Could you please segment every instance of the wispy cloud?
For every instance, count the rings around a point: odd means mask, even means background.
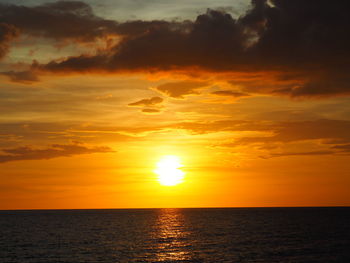
[[[278,157],[282,157],[299,156],[313,156],[326,155],[335,154],[336,152],[328,150],[323,150],[318,151],[314,151],[296,152],[288,152],[270,153],[269,155],[265,156],[260,156],[261,158],[266,159]]]
[[[228,90],[222,90],[218,91],[215,91],[211,93],[211,94],[219,96],[223,96],[235,98],[246,97],[251,96],[248,94],[243,92]]]
[[[180,99],[184,99],[186,95],[195,95],[200,93],[199,90],[200,89],[209,85],[205,82],[195,81],[182,81],[180,82],[172,82],[163,84],[156,87],[155,90],[156,90],[170,97]]]
[[[15,82],[24,83],[31,83],[39,81],[39,80],[38,76],[33,72],[35,71],[28,70],[26,71],[12,71],[0,72],[0,75],[3,75],[9,77],[11,81]]]
[[[108,147],[102,146],[88,147],[81,144],[76,143],[72,144],[53,144],[47,148],[34,148],[30,146],[26,146],[14,148],[0,149],[0,163],[12,161],[29,160],[44,160],[56,158],[61,157],[68,157],[76,155],[84,154],[101,153],[112,152],[112,149]]]
[[[155,106],[163,102],[163,99],[160,97],[153,97],[149,99],[144,99],[131,103],[127,104],[130,106]]]

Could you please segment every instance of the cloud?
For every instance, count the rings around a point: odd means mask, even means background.
[[[101,37],[116,30],[116,22],[111,20],[107,20],[96,16],[89,5],[83,2],[77,1],[56,1],[58,2],[46,3],[41,5],[29,7],[10,4],[0,4],[0,20],[8,24],[10,24],[20,29],[23,33],[35,36],[40,36],[60,40],[68,40],[91,41],[99,37]]]
[[[350,133],[348,132],[350,128],[350,121],[342,120],[337,120],[319,119],[321,120],[305,121],[275,122],[249,121],[237,121],[215,122],[199,125],[193,123],[189,123],[183,128],[191,131],[196,134],[209,133],[217,131],[247,131],[264,132],[263,136],[249,136],[244,135],[239,137],[235,136],[235,139],[227,142],[221,142],[216,146],[232,148],[230,147],[259,146],[259,150],[271,150],[289,145],[297,145],[301,143],[307,144],[311,143],[317,150],[293,151],[272,152],[265,156],[260,156],[263,158],[269,158],[287,156],[317,155],[338,154],[346,154],[350,153]]]
[[[209,84],[205,82],[187,81],[183,81],[179,82],[172,82],[163,84],[156,87],[155,90],[156,90],[164,94],[173,98],[182,99],[184,99],[185,94],[186,95],[192,95],[199,94],[199,93],[198,89],[202,88],[208,85]]]
[[[1,22],[0,25],[0,59],[4,57],[7,52],[9,48],[9,42],[19,34],[19,33],[18,29],[14,26],[13,25]]]
[[[98,70],[112,71],[135,70],[170,70],[175,68],[197,66],[220,69],[231,65],[234,59],[228,64],[227,56],[233,59],[235,54],[242,49],[242,45],[241,41],[244,37],[235,20],[228,14],[219,11],[210,10],[206,13],[197,17],[196,21],[170,22],[151,27],[142,34],[131,37],[126,37],[119,43],[110,49],[108,53],[104,52],[95,56],[83,55],[75,57],[70,57],[61,61],[53,61],[41,67],[49,71],[74,71],[76,72]],[[133,26],[144,27],[150,22],[139,21],[138,23],[134,23]]]
[[[349,1],[338,1],[335,5],[326,0],[295,1],[283,0],[253,0],[251,9],[237,20],[223,11],[210,10],[198,16],[195,21],[172,22],[160,21],[149,22],[145,21],[133,21],[119,24],[114,31],[125,34],[121,41],[107,50],[99,52],[95,55],[84,54],[53,61],[38,67],[42,70],[54,72],[85,72],[100,71],[111,72],[140,71],[199,70],[217,73],[219,72],[244,73],[255,82],[245,82],[245,90],[266,93],[296,97],[314,97],[350,94],[350,48],[350,38],[347,33],[350,23],[350,19],[347,12],[350,6]],[[255,79],[257,72],[264,72],[259,79]],[[182,94],[170,93],[170,96],[181,97]],[[275,82],[271,88],[271,78]]]
[[[332,140],[346,142],[350,142],[350,135],[348,131],[350,130],[350,121],[342,120],[335,120],[321,119],[319,120],[310,121],[292,122],[281,122],[275,123],[271,128],[275,135],[268,137],[250,137],[244,138],[237,140],[237,144],[265,143],[272,143],[277,142],[284,143],[301,141],[312,140],[329,140],[330,144]]]
[[[348,154],[350,150],[350,121],[321,119],[312,121],[291,121],[287,122],[273,121],[239,120],[230,120],[199,122],[172,122],[164,124],[147,122],[144,127],[137,125],[132,127],[91,124],[47,123],[9,123],[0,125],[0,146],[4,149],[0,155],[0,160],[17,160],[47,158],[87,153],[112,151],[104,147],[88,147],[82,144],[63,144],[67,139],[84,141],[93,144],[112,142],[123,142],[139,140],[151,134],[163,133],[179,130],[186,131],[194,136],[198,136],[220,132],[220,139],[211,141],[210,144],[220,147],[235,148],[247,147],[269,152],[264,157],[268,158],[292,155],[299,155]],[[48,144],[54,140],[60,143],[46,148],[18,147],[18,145],[27,144],[39,140]],[[144,114],[160,114],[160,109],[144,108],[140,110]]]
[[[147,32],[150,28],[171,27],[171,24],[176,24],[175,22],[159,21],[129,21],[122,23],[109,19],[105,19],[94,14],[93,10],[90,5],[82,1],[67,1],[63,0],[59,1],[46,3],[34,6],[27,6],[4,3],[0,3],[0,59],[8,49],[8,42],[16,35],[22,34],[37,37],[47,38],[59,42],[60,44],[68,42],[88,42],[92,43],[98,39],[105,39],[108,47],[113,43],[111,36],[121,38],[126,37],[130,38]]]
[[[221,146],[233,147],[242,145],[261,144],[270,145],[276,143],[285,143],[309,141],[313,141],[320,142],[325,145],[336,146],[339,150],[346,145],[350,144],[350,121],[344,120],[319,119],[310,121],[290,121],[286,122],[276,121],[240,120],[227,120],[200,122],[191,121],[183,122],[172,122],[164,124],[154,123],[147,123],[149,126],[134,126],[130,127],[91,124],[50,122],[4,123],[0,123],[0,136],[6,136],[11,136],[29,141],[48,139],[53,136],[58,139],[75,138],[85,135],[94,135],[103,136],[109,134],[115,136],[123,135],[136,136],[157,132],[163,132],[170,129],[177,130],[183,130],[195,135],[207,134],[219,132],[226,132],[229,134],[234,132],[235,138],[232,143],[226,142],[221,142]],[[263,134],[263,136],[253,136],[254,133]],[[248,138],[244,132],[251,132]],[[127,140],[126,136],[121,138],[123,141]],[[146,107],[144,112],[150,111]],[[157,113],[153,110],[160,110],[158,109],[151,109],[151,111]]]
[[[326,155],[335,154],[335,152],[334,151],[326,150],[321,150],[317,151],[313,151],[297,152],[288,152],[276,153],[272,153],[267,156],[261,156],[261,158],[266,159],[277,157],[295,156],[311,156]]]
[[[220,91],[215,91],[210,94],[212,94],[220,96],[224,96],[236,98],[245,97],[251,96],[249,94],[241,92],[229,90],[222,90]]]
[[[189,131],[194,134],[205,134],[224,131],[228,132],[241,131],[250,131],[267,132],[271,132],[275,128],[275,124],[273,123],[261,121],[257,121],[235,120],[219,120],[221,121],[203,122],[185,122],[177,123],[172,126],[175,129],[181,129]]]
[[[27,146],[5,149],[1,149],[0,152],[4,152],[0,156],[0,163],[12,161],[29,160],[44,160],[61,157],[69,157],[75,155],[86,154],[111,152],[112,150],[108,147],[101,146],[97,147],[93,147],[89,148],[83,145],[76,143],[72,144],[53,144],[48,148],[38,149]]]
[[[309,121],[290,121],[286,122],[274,121],[258,121],[234,120],[203,122],[186,122],[174,124],[173,128],[186,130],[193,135],[207,134],[219,132],[226,132],[228,137],[232,136],[232,139],[221,140],[213,144],[213,146],[232,148],[238,149],[244,147],[261,151],[268,151],[260,158],[270,158],[288,156],[306,156],[336,154],[350,154],[350,121],[346,120],[339,120],[321,119]],[[295,151],[294,149],[304,149]]]
[[[332,147],[332,148],[339,151],[340,152],[346,153],[350,153],[350,143],[347,144],[340,145],[336,145]]]
[[[146,109],[142,109],[142,112],[146,114],[156,114],[160,113],[160,110],[158,109],[144,108]]]
[[[155,106],[163,102],[163,99],[160,97],[153,97],[149,99],[144,99],[131,103],[127,104],[130,106],[146,106],[144,107],[151,106]]]
[[[339,150],[343,149],[346,150],[350,141],[350,121],[346,120],[341,120],[319,119],[320,120],[304,121],[290,121],[286,122],[274,121],[238,120],[227,120],[207,122],[190,122],[174,123],[171,127],[175,129],[181,129],[186,130],[194,134],[206,134],[218,132],[255,132],[264,133],[263,136],[256,137],[252,136],[248,137],[242,136],[234,136],[237,138],[232,142],[221,143],[220,146],[229,147],[234,147],[242,145],[259,144],[288,143],[308,141],[320,141],[325,145],[333,146]]]
[[[97,144],[121,142],[134,141],[151,133],[162,132],[170,127],[166,125],[162,125],[150,123],[144,123],[144,125],[134,126],[115,126],[108,123],[98,123],[72,122],[34,122],[28,121],[26,122],[16,122],[0,123],[0,145],[9,148],[14,148],[21,144],[31,144],[32,142],[39,141],[42,143],[50,144],[53,140],[62,144],[68,140],[66,139],[81,141],[93,144]]]
[[[25,83],[30,83],[39,81],[39,79],[37,75],[33,71],[27,70],[29,71],[14,71],[0,72],[0,75],[3,75],[7,77],[12,81],[14,82]]]

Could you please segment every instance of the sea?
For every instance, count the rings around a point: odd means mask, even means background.
[[[123,209],[89,210],[40,210],[0,211],[0,263],[24,262],[42,263],[117,262],[227,262],[306,263],[319,262],[330,263],[335,262],[350,263],[350,207],[319,207],[317,208],[213,208],[179,209]]]

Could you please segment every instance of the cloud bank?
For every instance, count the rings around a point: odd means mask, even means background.
[[[151,72],[179,70],[189,72],[231,73],[230,83],[242,85],[245,93],[250,91],[295,97],[314,97],[344,95],[350,94],[350,47],[350,38],[348,32],[350,21],[348,14],[350,3],[344,0],[340,0],[335,3],[329,0],[270,0],[252,0],[251,9],[236,19],[221,10],[209,10],[204,14],[199,15],[194,21],[143,21],[139,20],[122,23],[98,17],[94,14],[90,6],[80,1],[61,1],[30,7],[0,4],[0,19],[5,23],[0,34],[1,56],[7,51],[9,39],[14,35],[11,28],[15,27],[24,33],[58,40],[91,41],[111,35],[119,36],[121,40],[102,50],[97,50],[95,54],[84,54],[63,58],[44,64],[33,63],[32,70],[67,73],[108,72],[112,73],[129,72]],[[236,79],[238,74],[245,74],[247,79],[243,82]],[[176,91],[168,95],[176,97],[183,96]],[[260,77],[255,77],[258,72]]]

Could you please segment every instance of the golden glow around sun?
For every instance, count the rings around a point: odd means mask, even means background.
[[[162,157],[160,161],[157,163],[157,167],[155,171],[154,172],[159,175],[158,176],[158,180],[160,184],[167,186],[173,186],[183,182],[184,176],[185,173],[181,170],[180,169],[184,166],[180,163],[180,159],[176,156],[171,155],[167,155],[167,156]]]

